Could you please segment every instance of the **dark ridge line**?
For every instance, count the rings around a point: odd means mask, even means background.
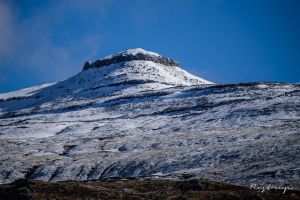
[[[100,176],[99,179],[100,180],[104,179],[105,173],[106,173],[110,172],[114,165],[119,163],[117,162],[113,162],[113,163],[105,167]]]
[[[63,170],[63,167],[57,167],[55,171],[54,171],[49,179],[49,181],[52,181],[59,173],[59,172]]]
[[[37,169],[42,165],[36,165],[28,169],[28,171],[26,173],[24,178],[27,179],[31,179],[33,174],[35,173],[36,169]]]

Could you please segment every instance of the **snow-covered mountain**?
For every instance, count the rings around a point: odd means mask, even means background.
[[[178,63],[173,60],[142,49],[132,49],[92,62],[87,62],[80,73],[64,81],[38,86],[0,95],[0,183],[8,183],[20,178],[28,178],[53,181],[68,180],[85,180],[104,179],[114,177],[158,177],[163,178],[202,177],[241,185],[260,184],[278,184],[299,187],[300,167],[300,84],[266,83],[250,83],[217,85],[198,77],[192,75],[182,69]]]

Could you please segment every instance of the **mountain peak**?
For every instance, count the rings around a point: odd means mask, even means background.
[[[145,49],[139,48],[135,48],[133,49],[129,49],[125,51],[119,52],[119,53],[108,56],[94,62],[88,61],[84,64],[83,71],[92,68],[97,68],[105,66],[108,66],[112,64],[121,63],[123,62],[137,60],[150,61],[168,66],[174,66],[178,67],[180,66],[178,62],[174,61],[175,60],[160,55],[154,52],[143,50]]]
[[[145,50],[141,48],[132,48],[134,49],[129,49],[125,51],[117,53],[119,54],[134,55],[138,54],[142,54],[154,56],[160,57],[162,56],[157,53],[150,51]]]

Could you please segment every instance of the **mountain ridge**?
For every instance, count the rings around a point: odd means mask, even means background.
[[[63,81],[7,94],[0,94],[0,184],[9,183],[24,177],[32,179],[52,182],[70,180],[103,180],[116,177],[126,178],[130,177],[141,178],[153,177],[179,179],[183,173],[192,178],[205,178],[238,185],[248,186],[255,183],[288,186],[298,189],[300,157],[299,139],[300,121],[300,85],[279,83],[250,83],[218,85],[209,83],[202,79],[194,76],[175,66],[170,66],[146,60],[132,60],[85,70],[70,78]]]

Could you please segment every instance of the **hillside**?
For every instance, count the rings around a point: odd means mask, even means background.
[[[133,49],[100,59],[94,62],[87,62],[80,73],[64,81],[38,86],[0,95],[0,184],[10,183],[21,178],[49,181],[53,182],[75,180],[105,180],[109,178],[146,178],[153,177],[161,179],[204,178],[232,184],[247,186],[253,183],[287,186],[299,189],[300,165],[300,84],[267,83],[216,84],[190,74],[181,68],[176,61],[157,54],[140,49]]]

